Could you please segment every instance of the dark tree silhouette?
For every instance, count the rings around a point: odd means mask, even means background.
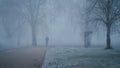
[[[106,28],[106,49],[112,49],[111,42],[111,36],[110,38],[111,34],[112,25],[113,27],[116,22],[117,24],[120,19],[120,0],[86,0],[88,1],[90,5],[88,6],[89,8],[89,12],[93,15],[91,15],[93,19],[100,22],[100,23],[104,23]]]

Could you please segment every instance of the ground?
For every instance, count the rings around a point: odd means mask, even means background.
[[[111,50],[106,50],[102,48],[88,48],[72,47],[51,47],[53,48],[49,48],[47,51],[47,52],[44,63],[43,62],[42,68],[120,68],[120,50],[115,50],[117,49]]]
[[[0,51],[0,68],[41,68],[42,62],[43,62],[46,50],[46,48],[44,47],[29,47],[25,48],[20,48],[12,49],[5,51]]]
[[[27,47],[25,48],[19,48],[13,49],[2,51],[0,51],[0,68],[120,68],[120,49],[106,50],[102,48],[90,48],[74,47],[46,47],[48,48],[44,47]]]

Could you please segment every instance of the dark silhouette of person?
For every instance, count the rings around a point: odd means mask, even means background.
[[[46,41],[46,46],[48,46],[49,39],[48,35],[45,39]]]

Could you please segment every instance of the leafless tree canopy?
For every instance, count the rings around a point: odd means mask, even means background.
[[[120,5],[120,0],[88,0],[88,1],[90,5],[89,4],[89,9],[88,9],[92,15],[93,16],[91,16],[93,20],[98,22],[103,23],[106,25],[107,33],[106,32],[107,42],[106,40],[107,44],[107,47],[105,48],[112,48],[111,45],[111,41],[110,36],[111,32],[111,28],[114,24],[119,22],[120,18],[120,7],[119,9]]]

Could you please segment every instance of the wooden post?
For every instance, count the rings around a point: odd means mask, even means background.
[[[86,31],[84,34],[84,46],[86,47],[90,47],[91,43],[91,36],[92,32],[90,31]]]

